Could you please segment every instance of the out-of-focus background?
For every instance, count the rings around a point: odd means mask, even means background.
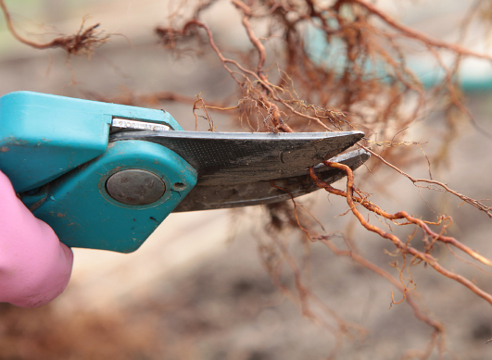
[[[126,255],[74,248],[75,260],[72,279],[66,291],[51,304],[37,309],[20,309],[5,304],[0,306],[0,359],[151,359],[258,360],[325,359],[335,346],[335,339],[327,330],[303,316],[301,310],[274,286],[258,255],[258,247],[264,235],[265,210],[259,207],[237,210],[221,210],[171,215],[136,253]],[[155,91],[171,91],[193,97],[200,93],[203,98],[222,99],[233,90],[225,72],[213,58],[199,59],[193,56],[178,57],[160,46],[153,32],[155,25],[168,25],[167,19],[180,3],[160,0],[6,0],[16,27],[22,34],[41,41],[57,34],[72,34],[78,30],[83,20],[87,26],[97,23],[111,36],[110,41],[97,49],[90,58],[79,56],[69,58],[60,50],[39,51],[17,42],[7,30],[4,22],[0,22],[0,95],[19,90],[28,90],[84,98],[94,93],[109,97],[127,93],[149,93]],[[391,294],[388,282],[349,261],[338,258],[320,244],[313,244],[310,257],[311,275],[310,286],[317,295],[341,317],[366,328],[365,336],[346,337],[339,359],[398,359],[409,349],[425,349],[432,330],[415,319],[410,308],[404,302],[389,309]],[[422,304],[446,325],[449,359],[483,359],[491,357],[492,345],[484,345],[492,335],[492,307],[456,283],[435,274],[430,268],[417,267],[413,271]],[[442,193],[419,191],[402,178],[388,176],[389,185],[383,182],[373,200],[389,211],[403,210],[429,218],[434,216],[433,207],[444,209],[457,220],[449,232],[487,257],[492,258],[491,223],[487,216]],[[473,198],[491,198],[492,142],[468,125],[458,127],[460,135],[453,145],[448,169],[435,172],[435,177]],[[379,3],[408,24],[437,37],[452,40],[456,26],[470,2],[445,1],[393,2]],[[207,21],[221,43],[239,45],[246,39],[238,16],[228,2],[221,2],[208,15]],[[350,216],[336,216],[347,211],[346,202],[332,197],[327,203],[325,193],[318,192],[303,199],[329,232],[346,229]],[[384,249],[392,251],[390,244],[361,230],[359,225],[352,221],[353,236],[370,259],[397,276]],[[492,131],[490,93],[483,91],[468,93],[468,105],[482,127]],[[442,249],[441,263],[475,280],[486,291],[492,292],[492,278],[456,260]],[[194,130],[194,121],[191,105],[170,103],[165,107],[185,129]],[[414,132],[430,141],[444,120],[440,115],[429,115]],[[229,130],[231,122],[223,115],[213,114],[218,130]],[[282,280],[292,286],[293,278],[287,274]],[[484,43],[478,37],[474,45],[483,48]],[[491,65],[480,63],[486,71]],[[206,121],[199,128],[207,129]]]

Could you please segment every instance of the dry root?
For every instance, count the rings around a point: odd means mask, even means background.
[[[237,86],[237,96],[232,100],[207,101],[199,95],[196,99],[165,91],[151,94],[135,95],[129,92],[112,99],[92,94],[96,98],[130,104],[158,104],[165,101],[177,101],[190,104],[196,120],[205,119],[211,131],[216,130],[209,111],[226,111],[250,130],[271,132],[361,130],[367,135],[360,146],[373,155],[372,172],[387,166],[405,177],[418,187],[439,188],[492,217],[492,208],[451,188],[446,184],[433,179],[414,178],[399,167],[425,163],[426,168],[445,161],[449,144],[457,136],[456,114],[468,119],[475,127],[480,128],[462,102],[464,98],[455,83],[455,73],[462,58],[467,57],[492,60],[491,55],[474,52],[458,44],[451,44],[428,36],[399,22],[373,3],[366,0],[342,0],[327,2],[309,0],[287,1],[230,1],[241,17],[241,23],[252,49],[248,53],[227,52],[227,56],[202,17],[204,11],[213,11],[216,1],[199,1],[191,17],[185,18],[177,10],[170,21],[173,26],[156,28],[155,32],[164,48],[174,51],[193,50],[202,56],[209,50]],[[486,266],[492,266],[492,262],[456,239],[445,234],[452,221],[450,217],[441,215],[435,223],[423,220],[404,211],[389,214],[367,199],[367,195],[356,187],[352,171],[346,166],[327,161],[324,165],[344,171],[347,176],[346,190],[337,189],[319,179],[312,168],[310,173],[313,180],[329,193],[346,198],[351,213],[365,229],[392,243],[403,262],[397,278],[357,253],[347,238],[347,250],[338,248],[331,240],[331,235],[319,235],[299,216],[297,203],[289,213],[280,205],[270,205],[271,222],[268,231],[272,242],[260,244],[260,251],[266,267],[278,288],[301,308],[303,314],[333,333],[337,341],[330,357],[334,357],[341,346],[343,336],[362,336],[365,332],[359,326],[341,319],[334,310],[326,306],[306,284],[301,267],[289,250],[281,234],[282,226],[298,227],[307,236],[301,236],[301,241],[308,254],[310,244],[305,238],[324,243],[336,256],[347,257],[384,278],[403,295],[401,301],[396,301],[392,293],[392,305],[404,301],[412,308],[416,318],[430,326],[433,333],[425,350],[407,355],[427,359],[436,347],[441,357],[445,350],[443,325],[420,308],[412,294],[415,283],[411,276],[403,276],[403,269],[422,263],[432,267],[436,272],[461,284],[492,305],[492,296],[468,279],[443,267],[432,253],[435,243],[443,243],[453,251],[457,249]],[[10,31],[19,41],[39,49],[60,47],[70,54],[89,53],[109,38],[96,32],[97,25],[81,30],[74,36],[57,38],[46,44],[34,43],[18,35],[2,0],[0,0]],[[422,156],[423,144],[419,141],[402,139],[416,121],[427,115],[427,110],[439,106],[449,117],[441,139],[433,140],[441,143],[437,153]],[[418,77],[407,67],[405,47],[402,39],[433,55],[445,75],[441,84],[426,92]],[[315,61],[306,46],[306,28],[318,32],[329,48],[337,50],[342,61],[340,66],[327,66],[321,61]],[[393,233],[371,224],[361,212],[362,208],[399,226],[415,226],[415,232],[406,242]],[[295,290],[281,283],[281,264],[287,264],[295,279]],[[423,235],[425,250],[420,251],[410,243],[419,232]],[[480,8],[483,4],[474,8],[464,22],[463,33]],[[448,67],[443,60],[443,52],[454,56],[454,64]],[[267,24],[268,32],[259,34],[255,27],[256,23]],[[313,306],[333,320],[328,322],[319,317]]]
[[[227,57],[221,50],[208,26],[200,19],[203,9],[210,9],[214,0],[197,9],[192,18],[184,21],[181,27],[156,28],[164,47],[178,51],[183,42],[202,48],[206,42],[238,87],[238,101],[220,106],[208,106],[201,97],[194,105],[195,117],[198,106],[205,112],[203,118],[210,122],[207,110],[226,110],[236,114],[241,124],[245,120],[253,131],[326,131],[356,129],[366,131],[366,140],[360,146],[373,155],[372,171],[387,166],[409,179],[415,186],[432,189],[439,188],[492,217],[491,207],[450,188],[447,184],[432,179],[430,165],[446,161],[446,152],[451,141],[457,134],[455,123],[448,120],[448,129],[442,139],[442,145],[435,155],[427,155],[421,142],[398,140],[420,117],[425,116],[425,108],[444,104],[444,112],[452,116],[458,113],[479,128],[464,105],[462,96],[454,81],[454,74],[462,57],[471,57],[492,60],[490,55],[478,53],[457,44],[451,44],[428,36],[400,23],[371,2],[364,0],[339,0],[330,4],[307,0],[295,2],[245,2],[231,0],[242,19],[242,25],[254,51],[243,57]],[[259,245],[267,269],[282,292],[300,306],[304,315],[332,330],[346,335],[353,326],[337,316],[334,310],[324,307],[303,278],[301,267],[289,252],[284,239],[280,235],[282,226],[297,226],[313,241],[321,241],[336,255],[349,258],[389,281],[402,295],[402,301],[396,301],[392,293],[392,305],[405,301],[413,310],[416,317],[434,329],[426,350],[406,355],[427,359],[436,347],[441,357],[445,350],[443,324],[422,311],[412,295],[415,283],[411,275],[403,276],[403,269],[422,263],[427,264],[440,274],[463,285],[492,305],[492,296],[467,278],[443,267],[432,254],[435,243],[444,243],[452,251],[458,249],[485,266],[491,266],[492,262],[456,239],[444,234],[453,221],[443,214],[436,222],[425,221],[402,210],[391,215],[368,200],[367,195],[355,188],[352,171],[347,167],[336,163],[324,162],[328,166],[338,168],[347,174],[347,190],[338,190],[320,180],[311,168],[311,175],[318,185],[330,193],[345,197],[351,212],[364,228],[390,241],[403,261],[403,266],[398,267],[398,279],[354,251],[339,249],[330,239],[330,235],[320,235],[299,219],[296,202],[290,217],[277,206],[269,206],[272,219],[268,233],[273,242]],[[433,55],[445,74],[443,82],[427,93],[416,76],[405,64],[405,50],[399,39],[410,40]],[[313,61],[305,46],[305,28],[313,28],[320,32],[328,44],[338,44],[345,63],[339,69]],[[415,226],[415,231],[408,241],[403,241],[394,234],[371,224],[361,212],[360,207],[400,226]],[[414,149],[424,154],[425,164],[429,169],[431,179],[415,178],[398,167],[415,163]],[[280,263],[287,263],[295,279],[295,291],[282,284]],[[321,308],[337,324],[335,329],[315,315],[312,306]],[[425,250],[421,251],[412,246],[411,239],[416,236],[418,229],[423,235]],[[267,34],[258,35],[253,24],[268,20],[271,25]],[[274,43],[281,60],[277,63],[269,62],[269,43]],[[455,55],[455,65],[449,68],[442,60],[443,51]],[[476,13],[475,7],[464,22],[463,33]],[[381,80],[380,68],[384,69],[386,80]],[[337,340],[336,352],[342,339],[335,335]]]
[[[76,55],[81,55],[79,54],[90,56],[95,48],[107,42],[109,38],[109,35],[105,35],[100,31],[96,30],[101,24],[96,24],[84,29],[84,21],[76,34],[69,36],[60,36],[46,43],[40,43],[32,41],[21,36],[13,26],[11,17],[9,12],[5,5],[4,0],[0,0],[0,7],[1,7],[9,30],[14,37],[20,42],[37,49],[43,50],[53,48],[60,48],[67,52],[67,56]]]

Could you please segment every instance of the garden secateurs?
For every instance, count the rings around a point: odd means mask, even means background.
[[[365,135],[358,131],[315,133],[231,133],[184,131],[167,111],[105,103],[30,92],[14,92],[0,98],[0,170],[9,177],[24,203],[34,214],[52,227],[62,242],[71,247],[101,249],[127,253],[136,250],[167,216],[173,212],[228,208],[278,202],[315,191],[318,187],[309,176],[308,167],[315,166],[318,176],[330,184],[343,177],[343,171],[323,166],[321,162],[328,159],[356,169],[370,157],[362,149],[337,156],[360,140]]]

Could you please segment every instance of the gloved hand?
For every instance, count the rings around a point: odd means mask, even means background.
[[[70,278],[73,261],[73,253],[68,247],[60,242],[52,229],[45,223],[34,216],[17,197],[9,180],[0,170],[0,302],[6,302],[23,307],[36,307],[46,304],[61,294],[66,287]]]

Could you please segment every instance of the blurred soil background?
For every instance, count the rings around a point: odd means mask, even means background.
[[[257,246],[265,239],[266,212],[260,206],[237,210],[222,210],[171,215],[136,253],[125,255],[76,248],[72,280],[65,292],[51,304],[37,309],[22,309],[4,304],[0,306],[0,359],[115,359],[272,360],[327,359],[335,345],[335,339],[330,332],[303,316],[301,310],[274,286],[260,259]],[[25,0],[7,2],[17,28],[25,34],[71,34],[78,30],[84,17],[87,25],[98,23],[109,34],[115,34],[88,59],[84,57],[67,58],[62,51],[38,51],[16,42],[0,23],[0,95],[19,90],[28,90],[84,98],[96,94],[109,97],[123,94],[171,91],[193,97],[200,93],[203,98],[220,99],[228,95],[232,90],[221,67],[210,59],[199,60],[192,56],[177,57],[159,46],[152,30],[157,25],[166,25],[166,18],[177,4],[154,0]],[[391,296],[389,283],[348,260],[338,258],[321,244],[312,244],[310,257],[311,277],[309,284],[315,293],[342,318],[359,324],[366,332],[345,339],[338,359],[399,359],[411,349],[425,349],[432,329],[416,320],[406,302],[390,308]],[[492,344],[484,345],[492,335],[492,307],[460,285],[421,266],[412,269],[422,303],[447,326],[448,359],[489,359],[492,353]],[[484,214],[442,193],[417,190],[407,180],[388,172],[387,177],[377,184],[367,183],[380,191],[371,199],[389,212],[403,210],[429,218],[435,217],[434,208],[445,209],[456,221],[449,233],[488,258],[492,257],[492,221]],[[472,198],[491,198],[492,141],[465,124],[458,130],[461,136],[453,143],[448,169],[435,170],[434,177]],[[366,232],[348,216],[336,217],[348,210],[344,200],[332,197],[328,208],[325,193],[320,191],[302,199],[329,232],[350,228],[360,247],[371,260],[396,275],[384,250],[392,250],[391,244]],[[435,36],[445,36],[460,17],[467,2],[425,1],[414,4],[402,1],[408,23]],[[221,43],[240,42],[245,36],[231,7],[225,3],[207,20]],[[492,93],[481,92],[468,94],[469,107],[481,126],[492,132]],[[485,291],[492,292],[492,278],[458,261],[443,251],[442,263],[476,280]],[[164,106],[187,131],[195,129],[191,105],[168,103]],[[428,134],[429,146],[444,120],[440,114],[429,114],[413,132],[421,138]],[[219,131],[235,130],[225,115],[212,114]],[[303,253],[298,233],[284,233],[283,237],[292,238],[292,252]],[[282,280],[291,287],[294,278],[287,272]],[[204,120],[199,129],[208,129]],[[369,171],[371,164],[357,173]],[[341,181],[334,185],[340,188],[345,184]]]

